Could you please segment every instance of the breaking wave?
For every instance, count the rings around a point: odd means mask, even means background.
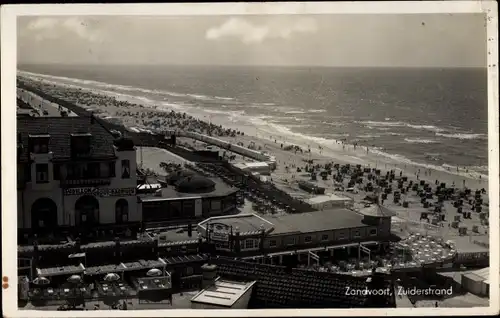
[[[376,128],[380,128],[401,127],[405,127],[412,128],[418,130],[426,130],[436,132],[441,132],[445,130],[445,129],[432,125],[427,125],[413,124],[405,122],[397,121],[396,122],[390,121],[358,121],[357,123],[363,124],[367,127]],[[386,130],[388,129],[383,129]]]
[[[443,133],[436,133],[437,136],[441,136],[442,137],[459,139],[466,140],[483,139],[487,139],[487,136],[483,134],[473,133],[453,133],[449,134]]]
[[[404,140],[409,143],[418,143],[427,144],[438,143],[438,141],[429,139],[411,138],[405,138]]]

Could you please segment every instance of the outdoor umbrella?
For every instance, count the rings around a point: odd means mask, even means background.
[[[33,282],[36,285],[48,285],[50,283],[49,279],[48,279],[44,277],[38,277],[34,279]]]
[[[80,283],[82,280],[81,276],[77,275],[74,275],[70,276],[67,280],[68,282],[73,283]]]
[[[161,270],[154,268],[152,269],[151,269],[147,272],[147,276],[153,277],[154,276],[161,276],[162,272]]]
[[[104,278],[105,281],[110,282],[116,281],[120,279],[120,276],[118,274],[114,273],[108,273]]]

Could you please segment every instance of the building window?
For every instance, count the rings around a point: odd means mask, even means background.
[[[171,201],[170,204],[170,216],[174,218],[178,218],[182,216],[183,216],[182,211],[182,201]]]
[[[376,236],[377,234],[377,229],[371,229],[369,232],[370,236]]]
[[[190,276],[193,275],[194,272],[192,267],[187,267],[186,270],[186,276]]]
[[[37,138],[33,138],[32,141],[33,142],[32,145],[33,145],[32,152],[35,154],[45,154],[49,152],[49,146],[48,148],[49,138],[43,138],[39,137]]]
[[[54,164],[53,167],[53,179],[56,180],[60,180],[61,175],[60,177],[61,165],[59,164]]]
[[[188,217],[194,217],[195,215],[195,205],[194,200],[186,200],[182,202],[182,212],[183,216]]]
[[[248,239],[246,240],[245,241],[245,249],[253,249],[257,247],[256,245],[257,245],[255,240],[253,239]]]
[[[110,175],[110,167],[109,163],[105,162],[100,164],[100,173],[102,177],[109,177]]]
[[[93,162],[88,164],[87,171],[88,171],[87,178],[99,178],[101,177],[100,164],[100,163]]]
[[[321,237],[321,241],[328,241],[329,237],[328,234],[323,234]]]
[[[312,241],[312,237],[310,236],[306,236],[304,240],[306,244],[307,243],[311,243]]]
[[[285,245],[294,245],[296,244],[296,240],[295,237],[292,237],[287,239],[287,244]]]
[[[49,182],[48,173],[48,164],[36,164],[36,183],[47,183]]]
[[[270,240],[269,245],[271,247],[276,247],[277,245],[277,241],[275,240]]]
[[[121,161],[122,169],[122,179],[129,179],[130,177],[130,160],[123,160]]]
[[[122,223],[128,222],[128,218],[129,210],[128,201],[124,199],[120,199],[116,202],[115,207],[115,223],[119,224]]]
[[[344,233],[340,233],[338,237],[338,240],[344,240],[345,238],[345,237]]]
[[[212,199],[214,200],[211,200],[211,212],[217,213],[221,211],[221,201],[216,199]]]
[[[354,238],[358,238],[362,235],[360,235],[360,232],[361,231],[357,230],[353,232],[353,236]]]

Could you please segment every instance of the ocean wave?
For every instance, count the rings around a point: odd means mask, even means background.
[[[251,123],[258,125],[260,129],[265,131],[273,135],[278,134],[292,139],[293,140],[287,139],[291,142],[294,142],[298,145],[306,148],[314,145],[323,147],[323,150],[339,151],[341,146],[333,139],[317,136],[312,136],[292,131],[290,128],[280,124],[270,123],[261,119],[253,119]],[[445,172],[470,178],[480,178],[487,179],[487,176],[471,169],[468,172],[463,169],[459,170],[449,169],[441,165],[435,165],[428,163],[416,162],[402,155],[385,152],[383,148],[377,147],[370,147],[370,153],[377,154],[399,164],[397,165],[410,165]],[[362,158],[351,156],[359,162],[363,161]],[[343,157],[349,154],[342,153]],[[370,158],[367,162],[373,161]]]
[[[234,98],[228,97],[214,96],[215,99],[224,100],[234,100]]]
[[[329,122],[323,121],[322,124],[333,126],[344,126],[345,124],[346,123],[338,122]]]
[[[290,128],[307,128],[312,126],[313,125],[305,124],[288,124],[287,126]]]
[[[328,111],[325,109],[313,109],[308,111],[310,113],[323,113]]]
[[[459,139],[466,140],[483,139],[487,139],[487,136],[483,135],[485,134],[471,133],[454,133],[450,134],[440,133],[436,133],[437,136],[441,136],[442,137]]]
[[[368,138],[378,138],[381,136],[379,135],[375,135],[368,134],[364,135],[360,135],[355,137],[363,139]]]
[[[412,128],[418,130],[426,130],[436,132],[441,132],[445,130],[445,129],[432,125],[425,125],[413,124],[405,122],[399,121],[359,121],[356,123],[362,124],[370,128],[376,128],[399,127],[405,127]]]
[[[259,108],[260,107],[274,106],[277,104],[269,102],[267,103],[252,103],[248,106],[253,107]]]
[[[284,113],[286,114],[304,114],[307,112],[303,111],[299,111],[291,110],[293,111],[288,111]]]
[[[429,139],[411,138],[405,138],[404,140],[409,143],[420,143],[425,144],[438,143],[438,141]]]
[[[456,166],[445,164],[439,165],[435,165],[427,163],[416,162],[402,155],[396,154],[391,154],[379,149],[372,149],[371,152],[376,154],[390,159],[394,161],[400,162],[402,164],[420,167],[448,173],[469,178],[480,179],[488,179],[487,175],[475,170],[471,169],[467,171],[462,168],[457,170]]]

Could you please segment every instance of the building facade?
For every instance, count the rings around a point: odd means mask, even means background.
[[[154,195],[139,195],[142,217],[144,222],[162,222],[182,224],[197,222],[210,217],[224,215],[234,213],[237,207],[237,195],[238,189],[227,185],[221,180],[217,178],[206,178],[188,170],[183,170],[172,173],[167,179],[167,186],[155,192]]]
[[[283,256],[290,255],[291,252],[299,257],[303,256],[308,257],[310,253],[319,251],[328,252],[333,256],[334,250],[346,248],[349,253],[352,247],[359,252],[366,251],[365,246],[375,246],[382,247],[391,240],[391,216],[376,216],[364,215],[345,209],[336,209],[297,214],[292,214],[278,217],[268,216],[262,217],[255,214],[243,214],[210,218],[198,224],[198,232],[214,246],[216,253],[224,254],[246,258],[269,257],[277,263],[281,263]]]
[[[136,193],[137,180],[136,171],[136,149],[132,142],[126,139],[116,139],[91,117],[30,117],[17,119],[18,135],[17,147],[18,155],[18,229],[24,233],[49,233],[61,228],[88,229],[111,224],[124,225],[142,221]]]

